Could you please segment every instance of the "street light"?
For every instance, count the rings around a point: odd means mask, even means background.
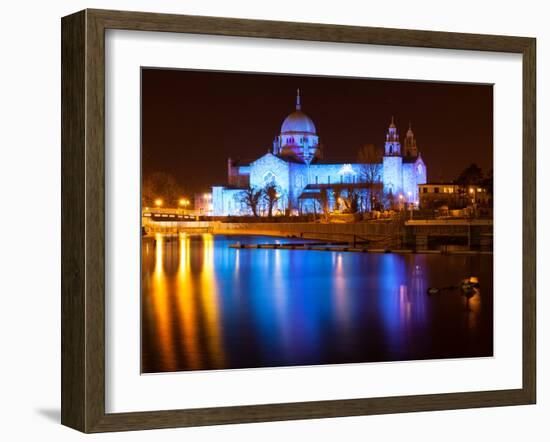
[[[155,202],[155,206],[160,207],[163,205],[163,200],[161,198],[157,198],[156,200],[155,198],[154,204]]]
[[[472,205],[473,209],[474,217],[476,216],[476,199],[475,188],[471,187],[469,188],[469,192],[472,196]]]

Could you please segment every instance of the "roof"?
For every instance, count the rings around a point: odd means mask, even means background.
[[[443,186],[441,185],[448,186],[458,186],[459,184],[452,182],[429,182],[431,183],[427,183],[419,184],[420,185],[438,185]]]
[[[226,190],[246,190],[247,188],[248,187],[236,186],[238,185],[224,184],[217,184],[219,185],[214,185],[211,187],[220,187]]]
[[[244,159],[238,158],[236,159],[230,158],[232,167],[250,166],[250,164],[255,160],[251,159]]]
[[[293,155],[276,155],[276,157],[288,163],[294,163],[301,164],[305,164],[303,160],[300,159]]]
[[[314,124],[310,117],[309,117],[304,113],[300,110],[296,110],[287,116],[283,122],[281,128],[281,133],[301,133],[316,134],[316,129]]]
[[[368,182],[343,183],[337,182],[335,183],[309,184],[305,186],[304,191],[312,191],[322,189],[331,189],[335,188],[344,189],[350,188],[359,189],[363,188],[364,189],[371,188],[380,187],[384,184],[382,182],[366,183]]]
[[[338,164],[336,165],[345,164],[382,164],[383,156],[379,156],[379,161],[370,163],[361,163],[357,157],[349,158],[351,157],[327,157],[321,158],[311,164]]]

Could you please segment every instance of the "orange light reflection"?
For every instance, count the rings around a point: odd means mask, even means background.
[[[214,246],[212,234],[204,233],[202,235],[204,255],[203,256],[203,265],[200,277],[200,294],[202,302],[203,312],[207,330],[207,343],[212,364],[216,367],[221,368],[225,367],[225,354],[221,334],[220,306],[218,300],[218,293],[216,280],[214,272]]]
[[[197,325],[197,308],[195,299],[194,284],[193,278],[191,273],[190,258],[190,239],[185,233],[179,236],[179,262],[176,280],[176,298],[181,326],[182,341],[184,349],[184,353],[191,369],[200,369],[202,365],[199,348],[199,339]]]
[[[173,345],[172,332],[172,323],[170,317],[171,308],[169,304],[169,292],[167,285],[163,259],[164,253],[164,239],[161,234],[157,234],[155,238],[156,242],[155,249],[155,267],[153,275],[152,292],[152,301],[154,313],[156,317],[157,333],[160,351],[159,352],[160,356],[164,361],[164,366],[169,370],[174,370],[176,366],[175,354]]]

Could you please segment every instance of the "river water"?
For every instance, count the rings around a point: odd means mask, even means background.
[[[142,373],[220,369],[348,363],[489,356],[493,353],[493,255],[387,254],[291,250],[233,249],[228,246],[233,243],[287,243],[293,240],[254,236],[230,236],[199,234],[168,237],[142,238]],[[426,294],[429,287],[445,287],[458,284],[460,280],[472,276],[479,278],[480,290],[467,302],[460,290],[447,290],[434,295]]]

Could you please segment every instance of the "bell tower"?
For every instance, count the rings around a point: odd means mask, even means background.
[[[411,123],[409,121],[409,127],[404,140],[404,148],[405,156],[410,157],[417,157],[418,155],[418,151],[415,137],[411,127]]]
[[[401,145],[399,141],[399,136],[396,126],[394,122],[394,117],[392,116],[391,122],[386,135],[385,148],[385,156],[401,156]]]
[[[383,177],[384,191],[397,197],[403,190],[403,158],[401,155],[401,145],[399,141],[399,137],[393,116],[386,135],[385,146],[385,153],[383,159]]]

